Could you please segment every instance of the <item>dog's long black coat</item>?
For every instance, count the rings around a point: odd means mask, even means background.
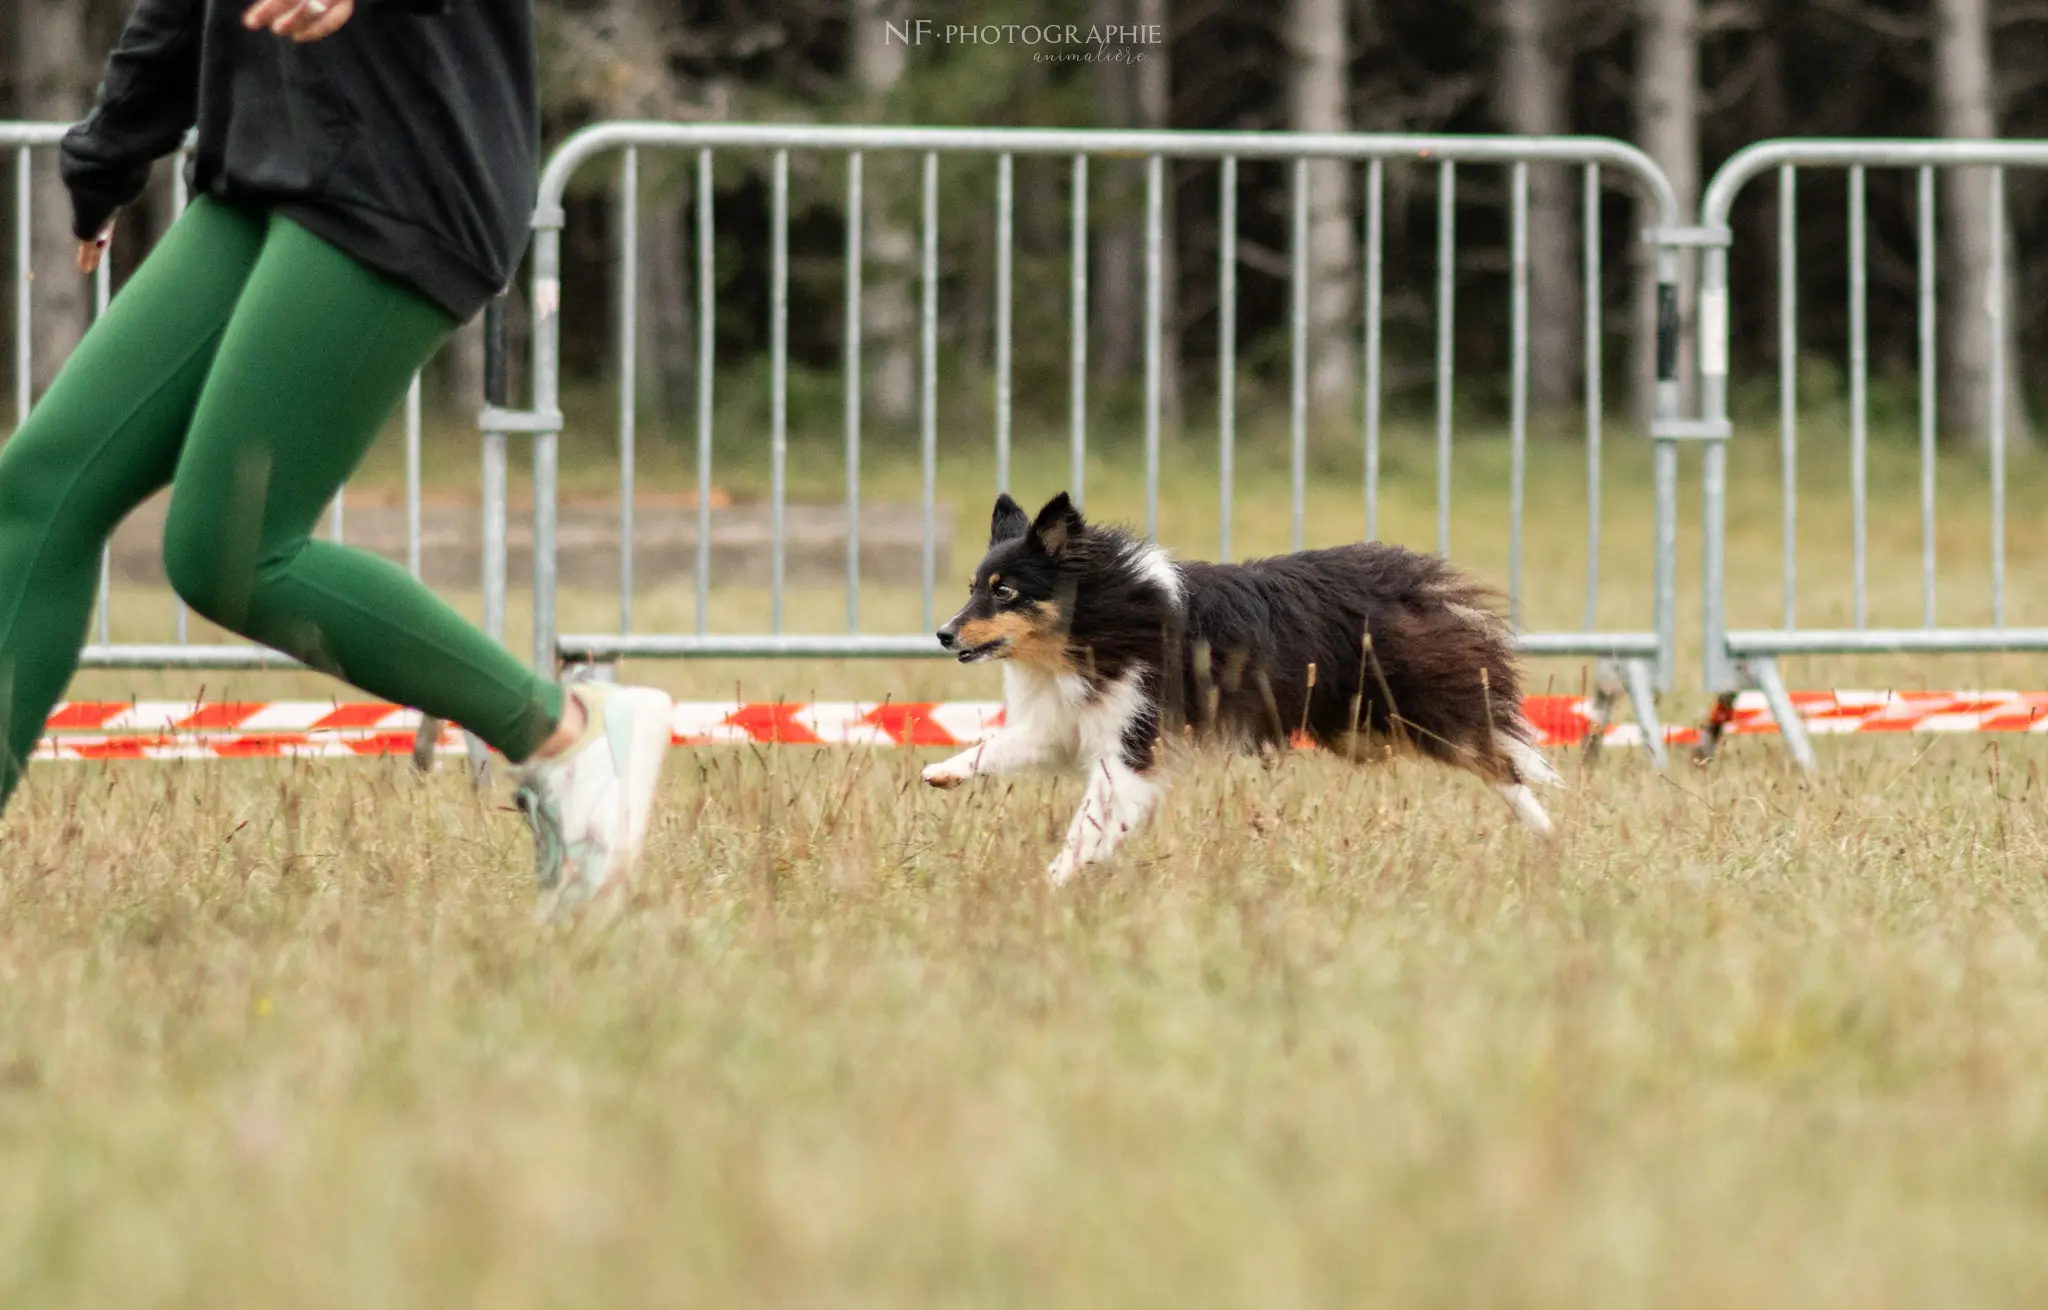
[[[1186,628],[1163,667],[1180,666],[1183,721],[1219,728],[1230,737],[1276,745],[1300,729],[1323,746],[1359,749],[1357,730],[1399,740],[1449,764],[1471,767],[1495,756],[1495,732],[1526,740],[1521,711],[1520,680],[1509,639],[1486,591],[1439,559],[1390,545],[1366,543],[1228,565],[1184,564]]]

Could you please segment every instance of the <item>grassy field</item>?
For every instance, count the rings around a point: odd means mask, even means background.
[[[1356,770],[1313,756],[1197,768],[1119,866],[1057,895],[1038,880],[1075,797],[1062,780],[926,792],[918,752],[704,751],[677,755],[635,910],[602,937],[535,932],[527,839],[502,799],[392,763],[43,766],[0,831],[0,1297],[6,1307],[1134,1306],[2029,1307],[2048,1297],[2048,839],[2039,738],[1824,741],[1822,774],[1799,780],[1766,742],[1737,741],[1713,767],[1657,776],[1632,755],[1569,768],[1555,843],[1528,840],[1478,784],[1418,767]],[[996,695],[993,675],[941,665],[630,667],[687,695]],[[1556,444],[1532,462],[1530,615],[1575,625],[1585,562],[1578,447]],[[1647,613],[1647,458],[1616,439],[1601,617],[1617,627]],[[1795,685],[2048,685],[2039,661],[1814,662]],[[1735,557],[1747,623],[1776,618],[1775,491],[1741,464]],[[1456,546],[1501,581],[1504,446],[1482,438],[1461,461]],[[1950,605],[1981,608],[1982,474],[1959,458],[1943,469]],[[1817,470],[1804,513],[1813,619],[1839,605],[1847,489]],[[1196,555],[1213,539],[1213,482],[1192,443],[1172,458],[1165,536]],[[1407,437],[1390,458],[1388,536],[1433,542],[1429,451]],[[2048,613],[2048,524],[2014,515],[2012,620]],[[1873,539],[1874,616],[1918,604],[1917,537]],[[1284,468],[1267,458],[1247,470],[1243,547],[1284,543]],[[1317,466],[1311,538],[1342,535],[1356,514],[1355,478],[1336,453]],[[1695,535],[1684,530],[1688,648],[1672,710],[1697,710]],[[944,491],[975,524],[987,466],[949,457]],[[327,683],[271,676],[216,685],[215,694],[331,694]],[[1137,512],[1128,466],[1107,462],[1092,489],[1113,513]],[[878,630],[920,620],[915,591],[869,599]],[[1025,492],[1056,490],[1050,437],[1019,466]],[[831,627],[837,594],[793,597],[792,623]],[[1911,465],[1879,452],[1885,503],[1902,505]],[[194,689],[99,673],[84,694]],[[689,622],[686,597],[649,595],[648,623]],[[721,624],[744,625],[760,597],[721,593]],[[575,596],[572,618],[602,625],[613,601]],[[873,470],[871,488],[916,487],[900,464]],[[1536,684],[1577,685],[1582,668],[1541,666]],[[2015,470],[2014,505],[2032,504],[2033,463]],[[124,605],[125,632],[163,620]]]
[[[537,937],[517,822],[450,776],[418,782],[397,766],[47,770],[12,823],[0,911],[0,1302],[10,1306],[1556,1306],[2036,1306],[2048,1289],[2047,845],[2037,744],[1875,742],[1831,751],[1822,781],[1802,787],[1757,749],[1669,783],[1615,760],[1562,797],[1555,846],[1525,840],[1479,787],[1431,773],[1353,771],[1320,759],[1198,772],[1120,869],[1057,896],[1037,882],[1071,789],[1044,782],[944,796],[917,787],[912,754],[702,753],[678,760],[635,912],[600,940]]]

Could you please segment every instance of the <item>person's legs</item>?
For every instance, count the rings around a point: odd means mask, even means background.
[[[359,463],[418,371],[457,325],[449,315],[411,290],[370,270],[287,219],[271,217],[262,249],[218,348],[177,464],[164,542],[166,569],[180,595],[207,618],[376,695],[461,724],[515,761],[526,760],[548,741],[563,713],[562,690],[526,667],[400,568],[383,558],[311,537],[324,508]]]
[[[181,444],[217,347],[263,241],[262,217],[202,199],[175,224],[85,337],[21,429],[0,450],[0,809],[5,807],[54,705],[70,683],[88,627],[102,548],[121,519],[171,479]]]

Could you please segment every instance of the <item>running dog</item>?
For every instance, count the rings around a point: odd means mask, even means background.
[[[1006,493],[995,502],[989,549],[970,582],[969,601],[935,636],[961,663],[1004,660],[1005,725],[989,739],[923,771],[925,783],[949,789],[980,775],[1047,767],[1085,773],[1087,789],[1048,877],[1057,885],[1110,856],[1151,813],[1162,795],[1165,748],[1185,739],[1249,753],[1284,748],[1297,736],[1356,760],[1404,749],[1473,773],[1494,787],[1528,828],[1548,834],[1552,825],[1530,784],[1562,785],[1524,716],[1512,638],[1490,591],[1435,557],[1380,543],[1363,543],[1229,565],[1172,561],[1161,547],[1128,533],[1088,522],[1063,492],[1032,518]]]

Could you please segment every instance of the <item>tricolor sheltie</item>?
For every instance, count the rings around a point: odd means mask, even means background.
[[[1363,761],[1400,747],[1475,774],[1495,787],[1529,828],[1548,833],[1551,822],[1529,786],[1562,781],[1533,743],[1535,732],[1524,716],[1512,639],[1487,590],[1440,559],[1386,544],[1364,543],[1230,565],[1173,562],[1159,546],[1085,520],[1063,492],[1033,519],[1007,494],[996,500],[989,550],[971,580],[968,603],[935,635],[963,663],[1004,660],[1005,725],[986,741],[923,771],[926,783],[948,789],[978,775],[1057,767],[1087,774],[1085,797],[1048,875],[1062,884],[1084,866],[1104,860],[1149,816],[1161,794],[1164,751],[1187,737],[1246,752],[1286,747],[1298,733],[1323,748]]]

